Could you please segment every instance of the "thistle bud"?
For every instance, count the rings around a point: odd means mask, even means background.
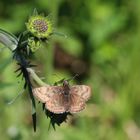
[[[28,21],[28,23],[26,23],[27,30],[33,34],[33,36],[34,36],[40,39],[46,39],[51,35],[53,31],[52,30],[52,24],[50,20],[46,17],[39,15],[33,15],[35,16],[31,16]]]

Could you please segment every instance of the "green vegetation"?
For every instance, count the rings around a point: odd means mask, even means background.
[[[48,132],[49,121],[43,113],[41,104],[37,104],[37,132],[33,133],[29,95],[25,92],[17,101],[10,105],[7,104],[23,89],[23,84],[22,77],[17,78],[14,72],[17,68],[16,64],[11,58],[11,52],[6,49],[1,52],[0,67],[1,74],[0,79],[0,132],[1,140],[28,140],[32,139],[37,140],[53,140],[125,140],[140,140],[140,115],[139,111],[140,105],[140,89],[139,85],[140,77],[140,59],[139,54],[140,48],[139,44],[140,36],[140,7],[140,1],[136,0],[131,1],[123,0],[88,0],[84,1],[80,0],[73,1],[67,0],[29,0],[20,1],[0,0],[0,28],[1,28],[18,36],[20,32],[25,30],[28,18],[35,7],[38,11],[50,16],[53,22],[54,31],[64,33],[68,37],[60,36],[53,36],[45,47],[40,47],[35,54],[33,63],[38,65],[36,69],[40,77],[44,76],[44,81],[51,84],[63,78],[68,78],[73,76],[77,73],[81,75],[73,81],[73,83],[90,85],[92,88],[92,96],[88,103],[85,110],[73,116],[70,116],[66,123],[64,123],[54,131],[52,126]]]

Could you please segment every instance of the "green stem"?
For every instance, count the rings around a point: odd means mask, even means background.
[[[42,81],[34,71],[33,69],[29,68],[27,68],[27,72],[28,71],[30,75],[36,83],[40,86],[49,86],[49,85]]]

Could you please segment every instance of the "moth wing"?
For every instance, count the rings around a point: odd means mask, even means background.
[[[82,99],[86,101],[90,98],[91,94],[91,87],[90,86],[82,85],[74,85],[76,86],[72,86],[70,90],[70,94],[75,94],[81,97],[82,98],[84,98]]]
[[[62,90],[62,87],[56,86],[41,86],[43,87],[35,88],[33,90],[33,94],[40,102],[44,103],[50,99],[50,97],[51,99],[54,94],[59,92],[60,90],[61,88]]]
[[[66,109],[64,103],[64,99],[65,101],[63,94],[64,93],[54,93],[50,99],[46,101],[45,108],[49,110],[51,112],[55,113],[56,114],[60,114],[66,112]]]
[[[83,97],[82,99],[79,95],[75,94],[71,94],[70,97],[70,105],[69,112],[71,113],[75,113],[79,112],[85,108],[85,101],[83,99]]]

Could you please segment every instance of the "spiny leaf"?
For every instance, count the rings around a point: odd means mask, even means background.
[[[50,123],[55,131],[55,125],[61,126],[60,125],[64,122],[66,122],[68,115],[71,115],[71,113],[68,113],[66,112],[62,114],[56,114],[52,112],[50,112],[50,111],[46,109],[45,112],[45,113],[48,119],[49,116],[50,120]]]
[[[34,105],[32,101],[32,116],[33,124],[34,132],[36,132],[36,120],[37,122],[36,115],[36,110]]]

